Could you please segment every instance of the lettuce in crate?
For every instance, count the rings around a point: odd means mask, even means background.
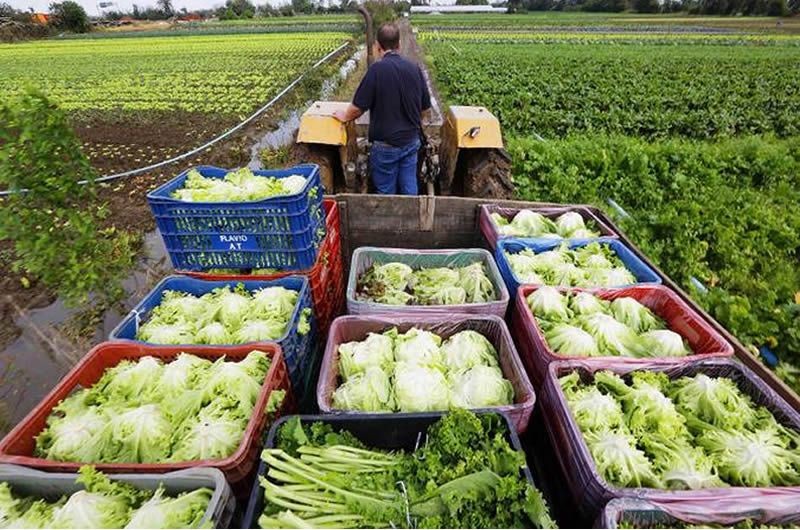
[[[216,289],[199,297],[190,294],[169,290],[164,292],[161,303],[151,311],[148,319],[138,329],[136,336],[138,340],[155,344],[240,344],[263,341],[277,340],[285,334],[290,324],[299,296],[297,291],[280,287],[269,287],[249,292],[240,284],[233,289],[227,286]],[[307,332],[306,326],[309,315],[306,311],[301,316],[299,330],[302,334]]]
[[[504,250],[504,255],[514,275],[523,283],[556,286],[591,287],[609,287],[633,284],[637,281],[635,276],[606,243],[594,242],[584,246],[571,249],[567,243],[563,243],[554,249],[537,253],[527,247],[516,254]]]
[[[148,356],[132,361],[124,360],[105,371],[100,379],[90,387],[81,389],[60,402],[48,416],[45,429],[36,437],[35,456],[56,461],[86,463],[145,463],[149,464],[225,458],[231,456],[240,445],[271,363],[266,353],[255,350],[236,363],[221,357],[214,362],[186,353],[181,353],[170,363]]]
[[[172,198],[190,202],[243,202],[260,200],[273,197],[293,195],[298,193],[306,186],[306,178],[300,175],[294,175],[284,178],[257,176],[249,168],[242,168],[228,173],[222,178],[216,178],[204,177],[196,168],[189,171],[182,187],[172,192]]]
[[[541,286],[527,296],[526,302],[542,330],[549,347],[558,355],[589,357],[599,356],[648,357],[682,357],[693,353],[682,336],[666,327],[666,323],[645,306],[632,297],[620,297],[609,302],[591,293],[570,291],[565,294],[550,286]]]
[[[396,261],[383,264],[376,264],[372,266],[358,278],[356,293],[358,299],[371,302],[390,305],[455,305],[490,302],[497,299],[497,292],[487,273],[485,266],[479,262],[463,267],[452,268],[448,267],[422,268],[415,270],[405,264]]]
[[[401,334],[394,327],[381,334],[370,333],[364,341],[343,343],[338,347],[339,359],[338,363],[340,382],[332,395],[332,404],[335,409],[377,412],[407,412],[440,411],[452,408],[478,408],[508,405],[514,402],[514,389],[500,370],[497,351],[488,339],[476,331],[466,330],[454,334],[446,340],[430,331],[413,328]]]
[[[757,487],[800,486],[800,433],[792,426],[782,423],[767,407],[757,404],[730,378],[702,373],[670,379],[664,372],[639,370],[622,377],[609,371],[600,371],[590,376],[574,371],[560,377],[559,382],[573,418],[582,434],[599,473],[610,484],[620,487],[651,487],[663,489],[691,490],[732,486]]]

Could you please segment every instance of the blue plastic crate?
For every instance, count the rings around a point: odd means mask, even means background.
[[[167,183],[149,193],[147,199],[175,269],[198,270],[213,268],[270,268],[282,270],[301,270],[313,267],[320,246],[325,236],[325,217],[322,205],[323,190],[317,165],[307,164],[281,170],[254,171],[255,175],[285,178],[295,174],[307,178],[306,186],[296,195],[275,197],[252,202],[190,202],[171,198],[172,193],[182,188],[190,170],[185,171]],[[208,165],[194,168],[204,177],[221,179],[230,171]]]
[[[312,312],[309,322],[311,330],[302,336],[298,331],[298,325],[302,310],[312,307],[308,280],[301,276],[293,276],[272,280],[258,281],[254,280],[238,281],[212,281],[200,280],[184,276],[174,275],[165,278],[116,326],[109,336],[111,340],[125,340],[145,344],[147,343],[135,339],[139,324],[147,321],[150,312],[161,303],[163,292],[169,290],[178,291],[198,296],[211,292],[213,289],[226,286],[233,288],[242,283],[245,289],[252,291],[268,287],[282,287],[300,292],[298,301],[285,334],[277,340],[268,342],[274,342],[281,346],[290,376],[293,388],[297,392],[302,390],[312,357],[316,334],[316,322]]]
[[[508,288],[511,298],[515,299],[519,287],[522,283],[512,270],[509,263],[504,254],[507,251],[512,254],[520,252],[528,247],[537,254],[554,249],[562,244],[564,240],[528,239],[520,239],[510,238],[498,240],[495,255],[496,260],[499,271]],[[662,283],[660,276],[634,254],[629,248],[616,238],[595,238],[597,239],[569,241],[569,248],[579,248],[594,242],[608,245],[611,249],[629,270],[633,273],[637,280],[637,284],[647,283],[652,284],[658,284]],[[626,285],[605,287],[626,287]]]

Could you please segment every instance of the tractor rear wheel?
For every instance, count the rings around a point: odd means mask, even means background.
[[[320,176],[321,181],[325,189],[326,193],[331,194],[336,193],[336,183],[340,180],[341,168],[339,162],[339,154],[336,148],[332,146],[316,144],[295,143],[292,147],[290,158],[293,164],[311,163],[319,166]]]
[[[458,156],[463,159],[463,165],[459,164],[463,169],[463,196],[472,197],[498,199],[509,199],[514,197],[514,187],[511,177],[511,158],[505,150],[499,149],[462,149]]]

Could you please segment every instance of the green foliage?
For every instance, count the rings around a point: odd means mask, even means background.
[[[428,428],[424,445],[411,453],[366,448],[347,431],[336,433],[326,423],[318,422],[305,429],[296,417],[285,423],[278,433],[278,448],[264,449],[262,457],[272,471],[259,479],[264,491],[265,509],[258,522],[264,528],[346,527],[351,528],[416,527],[423,528],[555,528],[541,493],[528,483],[520,472],[526,466],[524,454],[510,447],[506,433],[508,426],[495,414],[476,415],[464,410],[454,410]]]
[[[114,226],[102,227],[109,211],[97,202],[96,185],[79,185],[80,180],[93,180],[95,175],[67,121],[65,114],[40,93],[31,90],[21,97],[5,102],[0,108],[0,188],[14,191],[28,189],[29,193],[15,193],[4,199],[0,211],[0,239],[13,241],[13,269],[35,277],[64,297],[67,303],[75,304],[85,302],[91,292],[114,299],[121,293],[121,281],[133,263],[132,236],[116,231]]]
[[[88,16],[82,6],[76,2],[71,0],[67,0],[62,2],[51,3],[49,8],[52,19],[52,25],[62,31],[68,31],[78,33],[85,33],[91,30],[91,25]]]
[[[267,101],[318,60],[345,42],[350,37],[344,33],[324,32],[304,33],[298,32],[287,34],[230,35],[223,36],[201,35],[88,39],[24,43],[12,46],[0,46],[0,68],[4,82],[0,84],[0,101],[22,92],[24,85],[35,85],[67,111],[177,111],[214,113],[234,118],[242,117]]]
[[[569,134],[601,132],[639,136],[651,139],[675,136],[699,138],[724,138],[733,135],[772,133],[785,137],[800,134],[800,98],[795,97],[792,88],[800,83],[800,48],[786,46],[780,52],[766,47],[659,45],[648,45],[639,40],[640,45],[608,46],[537,43],[536,38],[555,38],[534,34],[532,43],[528,34],[513,34],[514,40],[492,43],[493,35],[466,33],[441,41],[431,40],[425,44],[436,71],[437,85],[448,104],[487,106],[498,116],[506,133],[526,135],[533,131],[547,138],[562,137]],[[596,38],[592,33],[576,36],[578,44],[585,38]],[[618,37],[631,38],[626,34],[607,37],[614,43]]]
[[[711,288],[709,295],[695,294],[700,302],[744,343],[757,346],[766,343],[785,356],[800,357],[800,313],[795,297],[800,288],[800,269],[797,265],[800,248],[800,216],[796,208],[800,201],[800,147],[796,139],[785,140],[746,138],[710,143],[676,139],[658,143],[617,136],[591,136],[544,142],[522,138],[508,142],[514,165],[514,177],[519,195],[525,200],[591,203],[612,212],[606,200],[616,200],[632,217],[618,220],[620,225],[656,264],[687,290],[694,276]]]

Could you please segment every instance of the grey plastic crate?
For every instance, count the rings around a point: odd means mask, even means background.
[[[185,492],[205,487],[214,490],[200,527],[206,527],[210,521],[213,528],[229,528],[235,509],[235,498],[221,471],[213,468],[191,468],[162,474],[108,474],[112,480],[128,483],[140,489],[155,490],[162,484],[166,493],[173,496]],[[0,465],[0,482],[7,482],[15,494],[51,500],[55,500],[65,495],[70,495],[84,488],[76,482],[78,475],[73,473],[48,473],[16,465]]]
[[[385,314],[422,315],[440,313],[459,314],[492,314],[504,319],[510,299],[510,296],[493,256],[485,249],[449,249],[445,250],[360,247],[353,253],[346,294],[348,313],[354,315]],[[390,262],[398,262],[406,264],[413,269],[445,267],[462,267],[477,263],[483,264],[488,278],[494,286],[496,299],[488,302],[451,305],[392,305],[360,300],[357,296],[357,287],[360,276],[375,264],[385,264]]]

